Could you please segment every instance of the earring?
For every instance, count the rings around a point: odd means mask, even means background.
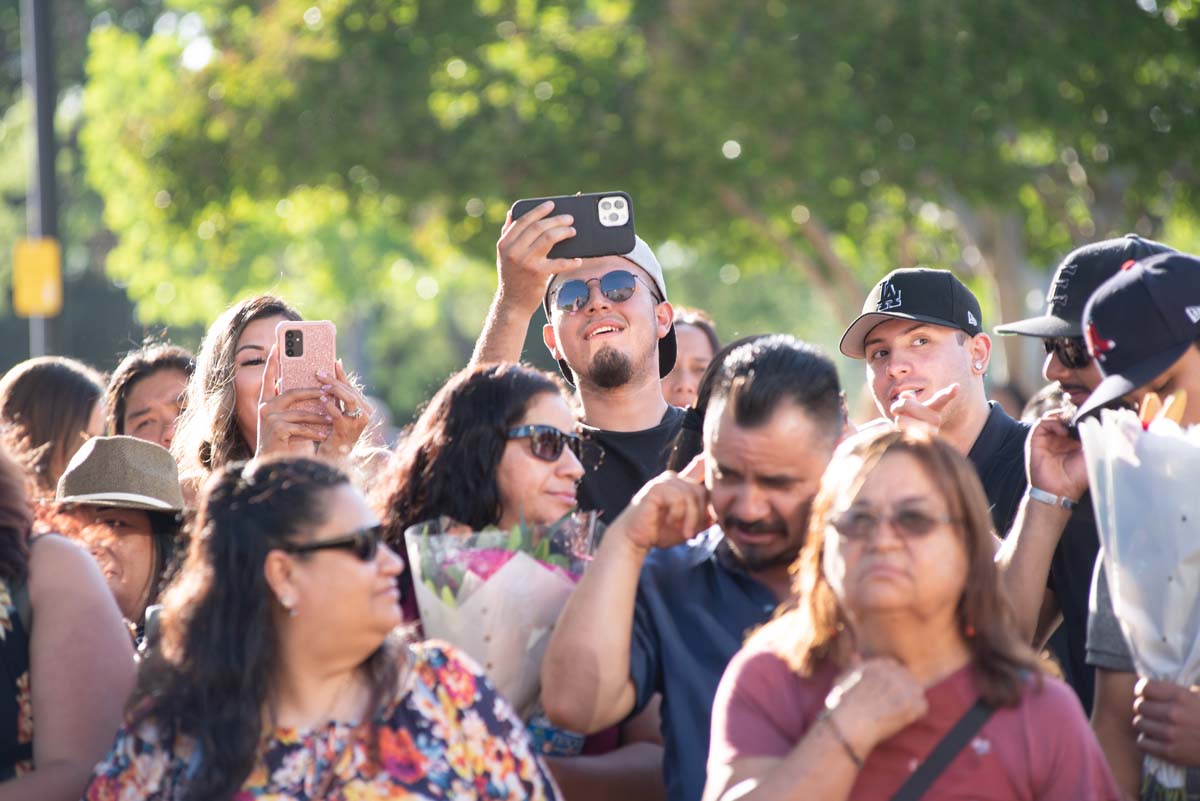
[[[974,368],[977,370],[982,370],[983,368],[983,363],[978,361],[974,363]]]
[[[281,604],[285,609],[289,617],[294,617],[299,613],[295,607],[295,600],[288,598],[290,599],[281,599]]]

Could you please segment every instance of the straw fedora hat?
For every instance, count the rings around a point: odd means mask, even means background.
[[[176,514],[184,509],[184,502],[180,487],[177,465],[169,452],[158,444],[128,436],[92,437],[77,450],[59,481],[56,494],[57,502],[138,509]]]

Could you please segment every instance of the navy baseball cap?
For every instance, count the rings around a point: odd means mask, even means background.
[[[1200,258],[1182,253],[1165,253],[1130,265],[1102,284],[1089,300],[1084,310],[1083,329],[1089,351],[1105,377],[1080,408],[1075,419],[1079,420],[1136,390],[1167,370],[1200,338]]]
[[[839,349],[846,357],[865,359],[865,340],[872,329],[890,319],[906,319],[959,329],[973,337],[982,332],[982,318],[979,302],[967,287],[950,271],[925,268],[905,268],[892,271],[877,283],[865,301],[860,315],[847,329],[841,338]]]
[[[995,330],[1000,334],[1014,334],[1046,338],[1059,337],[1081,337],[1083,310],[1090,296],[1102,283],[1115,274],[1127,263],[1174,251],[1168,246],[1131,233],[1122,237],[1100,241],[1079,247],[1066,256],[1056,269],[1046,296],[1046,308],[1043,315],[998,326]]]

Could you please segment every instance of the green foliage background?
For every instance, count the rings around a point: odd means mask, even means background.
[[[494,243],[508,206],[518,197],[620,188],[632,193],[640,232],[660,251],[672,300],[712,310],[725,337],[762,330],[786,330],[836,350],[836,338],[872,281],[896,266],[924,264],[955,269],[982,295],[988,324],[1025,315],[1057,260],[1074,245],[1133,229],[1194,250],[1200,49],[1193,2],[978,2],[729,3],[718,0],[453,0],[279,0],[263,4],[218,0],[92,3],[63,95],[82,116],[61,121],[79,161],[63,169],[79,222],[69,235],[103,243],[80,260],[123,286],[144,324],[173,326],[186,339],[233,299],[255,291],[279,291],[310,316],[337,320],[343,352],[403,417],[466,360],[494,286]],[[0,130],[0,190],[17,191],[14,135],[21,108],[13,103]],[[1006,342],[1007,371],[1032,390],[1039,364],[1028,342]],[[0,236],[12,237],[20,226],[0,214]],[[847,385],[859,383],[858,367],[846,364]],[[527,355],[546,364],[540,345]]]

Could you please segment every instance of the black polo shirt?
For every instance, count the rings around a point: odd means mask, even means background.
[[[990,505],[994,526],[999,536],[1006,536],[1011,527],[1027,485],[1024,457],[1024,447],[1031,426],[1010,418],[995,401],[989,403],[990,411],[984,426],[968,454],[968,458],[976,468]]]
[[[650,480],[665,470],[673,442],[681,427],[686,414],[684,409],[668,405],[667,411],[655,427],[641,431],[627,432],[610,431],[579,424],[579,431],[600,447],[602,458],[598,466],[590,467],[582,478],[578,490],[579,507],[584,510],[599,510],[601,520],[609,525],[628,505],[634,495]]]
[[[1090,501],[1086,495],[1070,518],[1053,556],[1047,586],[1054,592],[1064,621],[1047,644],[1060,663],[1066,680],[1076,692],[1083,706],[1090,714],[1094,684],[1094,669],[1086,664],[1086,636],[1092,571],[1099,545]],[[1002,537],[1008,534],[1028,484],[1024,458],[1024,448],[1031,426],[1012,419],[993,401],[988,418],[968,456],[979,474],[989,501],[996,531]]]

